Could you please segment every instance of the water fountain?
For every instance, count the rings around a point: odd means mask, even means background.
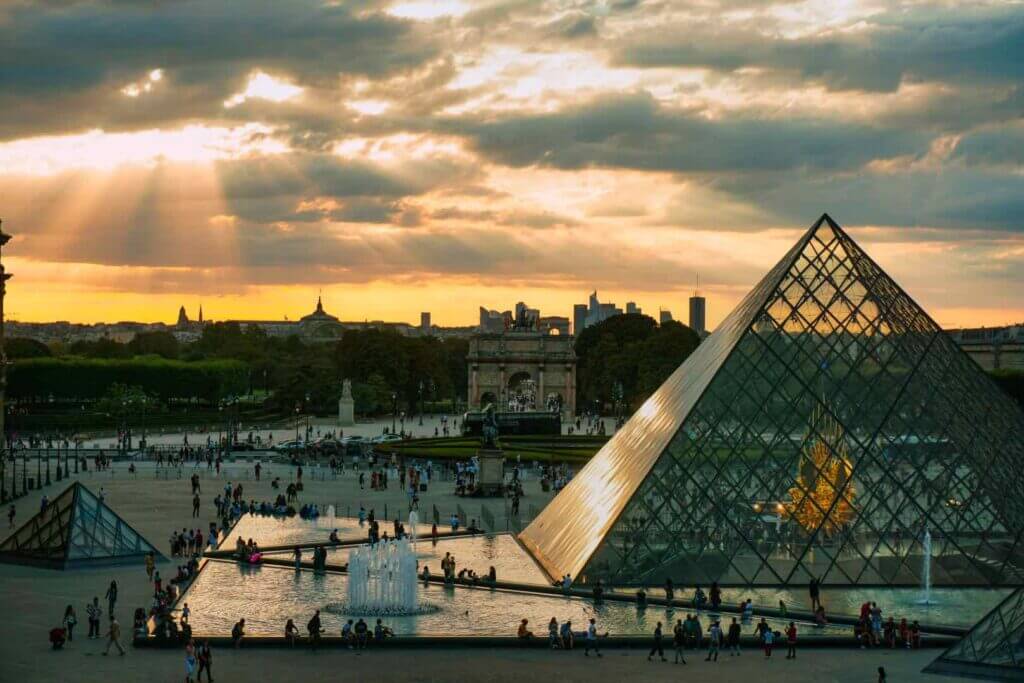
[[[339,607],[328,605],[328,611],[341,611],[347,614],[372,615],[410,615],[433,611],[434,607],[418,602],[417,559],[411,543],[406,538],[357,547],[350,552],[348,563],[348,603]]]
[[[923,605],[928,605],[932,604],[931,597],[931,582],[930,567],[932,559],[932,542],[929,530],[925,528],[922,544],[922,568],[921,572],[923,597],[917,603]]]
[[[336,510],[334,505],[332,504],[327,506],[325,513],[320,515],[316,521],[318,527],[323,528],[327,528],[334,529],[337,523],[336,518]]]
[[[411,540],[414,547],[417,539],[418,514],[417,510],[409,510],[408,529],[407,533]]]

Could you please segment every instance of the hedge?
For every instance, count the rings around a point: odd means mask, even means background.
[[[140,387],[148,394],[164,400],[200,400],[211,402],[228,395],[248,392],[249,365],[237,360],[215,360],[188,362],[147,356],[130,359],[91,359],[75,357],[32,358],[15,361],[8,370],[8,396],[16,400],[35,401],[52,399],[59,401],[88,401],[102,398],[112,384],[117,383],[132,387]]]

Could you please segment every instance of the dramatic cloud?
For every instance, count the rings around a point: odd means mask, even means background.
[[[1024,77],[1024,19],[1019,5],[1013,5],[973,8],[924,6],[867,16],[847,31],[821,30],[812,34],[792,37],[762,33],[756,20],[740,26],[719,23],[682,21],[677,25],[661,26],[655,34],[646,28],[626,37],[616,51],[616,62],[643,67],[700,67],[720,71],[736,71],[742,69],[778,70],[802,81],[819,81],[836,90],[895,90],[903,80],[1008,83],[1019,85]]]
[[[841,124],[811,119],[770,119],[736,118],[719,121],[709,120],[697,112],[664,110],[648,95],[604,98],[552,114],[522,117],[512,116],[495,120],[454,122],[444,129],[470,136],[479,150],[497,161],[518,166],[541,164],[567,168],[581,168],[594,165],[663,171],[710,172],[780,171],[801,168],[834,170],[858,167],[873,160],[922,153],[928,149],[928,137],[917,132]]]
[[[506,307],[513,296],[560,315],[595,286],[617,300],[678,309],[699,278],[716,322],[823,210],[835,216],[945,324],[995,324],[1024,319],[1024,5],[1013,2],[764,0],[672,2],[661,0],[289,0],[48,0],[18,0],[0,5],[0,194],[5,228],[13,233],[11,307],[21,319],[172,316],[176,294],[221,296],[224,316],[271,317],[308,308],[312,288],[322,288],[354,318],[405,317],[431,306],[440,323],[468,323],[479,304]]]

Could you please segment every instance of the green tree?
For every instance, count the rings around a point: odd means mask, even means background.
[[[95,340],[79,340],[72,343],[69,348],[69,352],[73,355],[82,356],[88,358],[99,358],[110,359],[127,358],[132,355],[128,349],[127,345],[108,338],[102,338]]]
[[[582,408],[610,404],[613,399],[613,388],[618,384],[622,385],[624,402],[628,408],[635,408],[653,392],[692,352],[700,341],[694,331],[677,322],[667,323],[660,327],[653,318],[640,314],[625,314],[613,317],[585,329],[576,339],[575,350],[577,357],[577,405]]]
[[[51,350],[43,343],[33,339],[27,338],[11,338],[4,341],[4,349],[8,359],[12,360],[17,359],[27,358],[48,357],[52,355]]]
[[[179,343],[172,333],[164,331],[157,331],[153,332],[138,332],[128,344],[128,351],[133,355],[139,356],[148,355],[154,355],[169,359],[177,359],[179,354]]]

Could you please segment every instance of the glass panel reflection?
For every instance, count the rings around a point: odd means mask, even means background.
[[[1001,482],[1014,481],[1015,464],[1024,461],[1024,416],[885,273],[830,219],[823,217],[527,529],[519,537],[554,580],[568,573],[578,581],[661,585],[667,577],[684,584],[765,585],[805,584],[813,578],[832,585],[919,585],[926,561],[936,585],[1024,585],[1024,554],[1019,543],[1024,521],[1024,500],[1001,493]]]

